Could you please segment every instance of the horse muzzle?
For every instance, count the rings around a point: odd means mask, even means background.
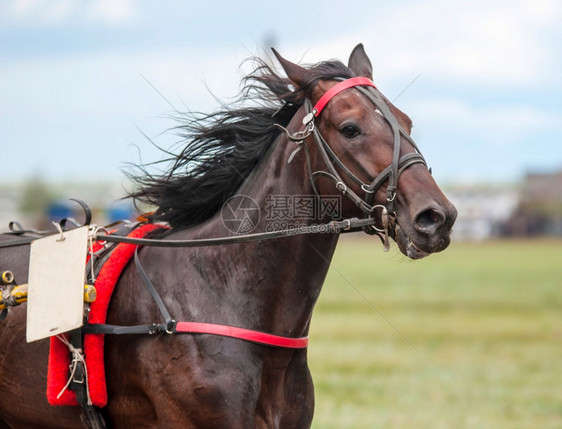
[[[457,211],[453,204],[447,201],[445,204],[433,204],[418,211],[412,218],[400,219],[400,216],[389,232],[403,254],[412,259],[421,259],[433,253],[440,252],[447,248],[450,243],[450,237],[453,225],[457,216]]]

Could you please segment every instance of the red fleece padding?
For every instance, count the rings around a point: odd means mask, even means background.
[[[114,288],[122,272],[132,257],[137,246],[132,244],[118,243],[111,256],[101,269],[95,283],[96,291],[96,300],[90,305],[89,323],[105,323],[109,304]],[[66,389],[58,400],[57,397],[67,383],[69,376],[70,353],[67,347],[57,337],[50,337],[50,352],[48,365],[47,388],[47,399],[51,405],[78,405],[74,391]],[[84,340],[84,353],[86,362],[90,395],[93,405],[103,408],[107,403],[107,393],[104,360],[104,334],[86,334]],[[146,224],[128,234],[133,238],[142,238],[154,230],[162,228],[162,225]]]

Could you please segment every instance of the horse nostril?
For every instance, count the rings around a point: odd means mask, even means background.
[[[438,209],[431,208],[423,211],[416,216],[415,221],[415,228],[420,232],[428,234],[434,234],[438,228],[444,224],[445,220],[445,215]]]

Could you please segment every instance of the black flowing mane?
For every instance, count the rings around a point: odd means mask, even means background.
[[[319,80],[354,77],[354,73],[339,61],[321,62],[311,67],[310,79],[300,88],[293,88],[292,82],[273,71],[264,61],[258,60],[255,70],[243,79],[244,86],[236,103],[231,106],[223,105],[221,110],[211,114],[191,113],[181,115],[180,124],[175,128],[186,143],[179,155],[164,151],[171,157],[159,162],[172,162],[165,174],[157,175],[149,174],[145,166],[137,166],[142,171],[140,175],[128,174],[138,188],[129,194],[137,202],[147,203],[157,208],[148,218],[156,222],[167,222],[174,228],[184,228],[203,222],[220,210],[225,201],[235,193],[262,158],[280,132],[273,124],[286,125],[303,103],[306,90],[313,87]],[[249,102],[253,105],[244,108],[243,103]]]

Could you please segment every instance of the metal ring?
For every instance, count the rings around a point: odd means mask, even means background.
[[[380,229],[378,228],[374,225],[370,225],[367,227],[365,228],[372,230],[370,231],[375,231],[379,233],[384,233],[385,231],[384,229]]]
[[[378,204],[380,205],[376,205],[372,206],[372,211],[374,212],[375,209],[380,209],[382,210],[382,214],[386,214],[387,210],[386,206],[382,205]]]
[[[387,208],[383,205],[375,205],[370,207],[370,213],[371,213],[370,217],[374,217],[372,215],[376,209],[381,209],[381,222],[384,226],[384,221],[383,217],[387,215]],[[381,229],[377,227],[373,224],[368,227],[372,230],[382,233],[386,233],[386,229],[385,228]]]
[[[3,284],[7,285],[12,283],[14,280],[14,276],[12,272],[7,270],[7,271],[2,272],[1,276],[2,284]]]
[[[375,192],[373,188],[372,190],[368,189],[369,186],[365,184],[363,184],[362,183],[361,188],[365,193],[370,194],[374,193]]]
[[[95,225],[92,225],[90,231],[90,237],[92,241],[97,241],[100,245],[104,245],[108,242],[104,240],[98,240],[97,238],[97,234],[101,231],[106,235],[110,234],[109,233],[108,229],[104,227]]]
[[[176,325],[176,321],[175,320],[171,320],[166,326],[166,328],[165,332],[168,334],[174,334],[174,331],[172,330],[175,326]]]

